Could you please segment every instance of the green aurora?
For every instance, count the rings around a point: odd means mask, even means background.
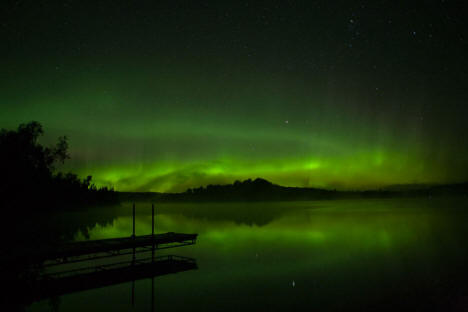
[[[408,17],[396,14],[406,8],[392,7],[396,27],[363,12],[360,20],[345,7],[330,18],[328,11],[290,10],[283,8],[264,14],[269,23],[259,22],[258,7],[246,12],[236,7],[225,14],[223,6],[188,14],[184,11],[142,9],[123,2],[115,8],[87,10],[50,7],[58,12],[50,21],[44,8],[33,5],[21,9],[5,20],[3,31],[8,48],[2,52],[0,84],[0,126],[11,130],[21,123],[36,120],[44,125],[46,135],[42,142],[53,142],[59,134],[69,136],[71,158],[62,169],[77,172],[81,176],[92,175],[96,184],[110,186],[120,191],[183,191],[190,187],[261,177],[280,185],[345,189],[365,189],[405,183],[450,183],[468,180],[467,107],[465,45],[452,40],[459,35],[456,25],[432,19],[431,33],[426,26],[429,20],[438,14],[437,8],[411,23],[416,31],[410,31]],[[28,10],[37,14],[38,26],[15,15]],[[216,17],[218,13],[226,19],[218,24]],[[357,28],[363,41],[355,39]],[[127,23],[119,24],[122,13]]]

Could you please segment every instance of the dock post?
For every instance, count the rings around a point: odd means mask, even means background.
[[[151,294],[151,312],[152,312],[156,311],[154,309],[154,276],[152,276]]]
[[[154,203],[152,203],[152,236],[154,239],[154,223],[155,219],[154,210]]]
[[[133,254],[132,261],[134,264],[135,260],[135,250],[136,252],[135,247],[135,203],[133,203],[133,232],[132,236],[133,240]]]
[[[135,280],[132,280],[132,291],[131,302],[133,308],[135,305]]]
[[[135,203],[133,203],[133,232],[132,237],[135,238]]]
[[[154,203],[152,203],[152,261],[154,261],[155,242],[154,231],[154,224],[155,220],[154,209]]]

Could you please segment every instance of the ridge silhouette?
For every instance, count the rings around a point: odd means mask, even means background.
[[[146,193],[141,197],[148,199],[164,201],[231,201],[293,201],[350,198],[376,198],[399,197],[412,197],[453,195],[468,195],[468,183],[463,183],[440,185],[406,185],[390,186],[385,188],[374,190],[352,191],[343,191],[303,187],[291,187],[281,186],[261,178],[243,180],[241,181],[236,181],[232,184],[218,185],[208,185],[204,187],[193,188],[181,193],[154,193],[152,198],[150,193]],[[138,194],[124,193],[122,198],[138,198]]]

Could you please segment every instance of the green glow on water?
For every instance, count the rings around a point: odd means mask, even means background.
[[[400,247],[410,243],[416,243],[418,238],[429,235],[429,226],[433,221],[430,216],[419,211],[405,211],[405,207],[411,206],[411,202],[407,203],[403,202],[403,207],[389,207],[389,202],[385,201],[347,201],[257,204],[250,203],[242,204],[174,204],[157,205],[156,233],[173,232],[200,233],[199,240],[201,246],[197,246],[196,250],[207,248],[211,250],[239,250],[253,245],[278,246],[286,250],[300,248],[300,246],[327,250],[335,248],[382,251]],[[130,236],[132,229],[131,215],[121,216],[114,220],[112,225],[104,226],[96,225],[90,232],[90,239],[99,239]],[[141,204],[141,216],[137,212],[136,227],[137,236],[151,233],[151,217],[148,213],[148,208]],[[272,218],[258,224],[242,221],[232,221],[232,214],[269,214],[268,209],[275,209]],[[215,212],[223,211],[217,218]],[[77,239],[83,239],[82,235],[78,234]],[[206,211],[214,212],[211,216]]]
[[[157,277],[154,282],[155,303],[161,308],[183,310],[188,304],[196,311],[202,311],[217,298],[216,307],[225,310],[233,307],[229,297],[246,310],[258,311],[261,307],[251,305],[255,298],[268,298],[268,302],[284,310],[293,305],[317,307],[321,310],[333,310],[337,303],[349,307],[349,301],[337,301],[337,293],[358,305],[374,300],[380,303],[388,297],[390,291],[393,298],[409,298],[418,301],[443,292],[452,294],[452,285],[463,285],[467,282],[464,273],[468,256],[465,242],[467,215],[467,201],[462,199],[426,199],[348,200],[283,203],[260,203],[156,204],[156,233],[167,232],[199,233],[196,245],[156,251],[156,256],[171,254],[195,258],[199,269]],[[88,304],[130,307],[132,282],[86,292],[62,296],[60,303],[64,310]],[[132,232],[131,203],[114,209],[108,207],[101,210],[114,222],[88,226],[90,238],[95,239],[130,236]],[[136,203],[136,233],[140,235],[151,233],[151,203]],[[152,288],[149,278],[135,282],[137,309],[146,311]],[[118,261],[131,259],[131,255],[102,261]],[[40,310],[41,304],[31,306],[31,311]],[[77,234],[75,239],[84,239],[84,234]],[[179,301],[181,291],[184,295],[183,303]],[[146,257],[143,253],[136,257]],[[370,294],[370,299],[362,294]]]

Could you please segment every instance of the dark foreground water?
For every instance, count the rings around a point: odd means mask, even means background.
[[[463,311],[468,308],[467,275],[468,261],[468,201],[460,199],[388,199],[384,200],[351,200],[285,203],[157,204],[156,232],[170,232],[199,233],[197,245],[157,251],[157,255],[175,254],[196,259],[198,269],[96,289],[71,294],[35,303],[26,308],[30,311],[83,311],[98,310],[127,311],[238,311],[324,311],[343,310],[396,311],[406,309],[417,311]],[[87,236],[92,239],[130,236],[132,229],[131,209],[129,204],[118,208],[104,208],[99,224],[83,226],[81,231],[75,234],[75,239],[82,240]],[[149,203],[137,203],[136,234],[151,234],[151,212]],[[76,221],[80,215],[76,213],[67,216]]]

